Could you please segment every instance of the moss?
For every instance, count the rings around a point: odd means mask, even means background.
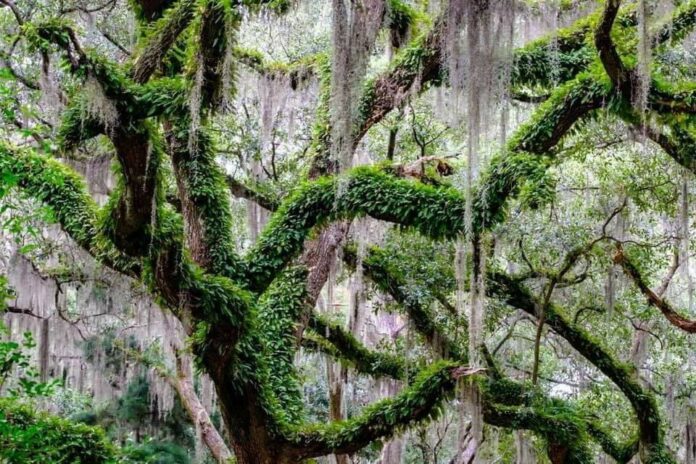
[[[267,286],[281,268],[301,251],[304,241],[312,229],[329,221],[365,215],[411,227],[432,238],[453,237],[463,229],[464,201],[456,190],[449,188],[438,188],[396,178],[388,175],[378,168],[357,168],[339,178],[327,177],[301,184],[288,198],[274,215],[256,244],[247,257],[249,288],[259,292]],[[340,198],[336,199],[336,193],[339,189],[344,191]]]
[[[98,212],[96,205],[87,192],[83,179],[68,167],[57,161],[31,151],[15,149],[5,144],[0,144],[0,171],[5,187],[19,186],[29,196],[49,207],[60,225],[76,242],[104,262],[127,274],[134,272],[138,265],[118,251],[113,244],[98,233]]]
[[[649,455],[662,456],[666,453],[660,415],[654,396],[643,388],[636,379],[632,367],[615,359],[588,333],[565,318],[560,308],[552,304],[546,307],[546,323],[576,350],[610,379],[622,392],[630,402],[638,421],[641,445],[651,448]],[[511,305],[534,316],[536,313],[536,306],[533,298],[525,288],[500,272],[490,272],[486,289]],[[663,462],[661,457],[649,462]]]
[[[690,0],[681,3],[673,13],[670,21],[659,30],[656,39],[658,43],[674,45],[681,42],[693,30],[696,23],[696,1]]]
[[[204,267],[211,271],[243,282],[244,266],[234,248],[235,239],[232,235],[232,222],[229,195],[225,179],[220,167],[216,162],[212,142],[205,130],[199,130],[194,134],[190,133],[188,120],[184,119],[174,126],[171,135],[173,139],[171,143],[172,157],[179,187],[179,195],[189,221],[200,221],[206,252]],[[188,140],[192,137],[196,138],[192,148]]]
[[[177,2],[173,8],[167,9],[161,17],[141,28],[141,38],[137,48],[141,50],[136,56],[133,67],[132,76],[136,82],[143,83],[154,73],[172,47],[194,18],[196,0],[182,0]]]

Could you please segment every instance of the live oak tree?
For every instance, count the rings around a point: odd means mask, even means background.
[[[384,165],[342,170],[332,146],[331,58],[321,55],[297,63],[276,64],[236,45],[235,34],[247,9],[266,9],[280,15],[290,6],[281,0],[141,0],[130,2],[138,23],[138,45],[130,58],[119,64],[87,48],[73,24],[62,19],[29,21],[19,4],[0,0],[17,22],[17,37],[47,64],[57,55],[81,85],[67,96],[55,153],[46,153],[38,136],[36,146],[0,145],[0,170],[4,187],[15,187],[50,207],[64,231],[101,263],[147,284],[153,294],[184,323],[197,363],[213,378],[235,457],[238,463],[292,463],[330,454],[347,454],[436,416],[465,376],[480,386],[484,421],[492,426],[529,430],[543,438],[552,463],[594,462],[593,445],[621,463],[638,454],[644,463],[676,462],[665,444],[664,427],[653,393],[636,378],[634,371],[567,314],[552,294],[568,280],[573,268],[597,243],[582,243],[565,256],[559,269],[540,273],[546,291],[539,297],[519,276],[490,265],[485,274],[487,298],[529,315],[551,330],[612,381],[631,405],[636,438],[624,442],[572,403],[546,395],[540,388],[507,378],[485,343],[480,348],[487,370],[470,370],[468,346],[439,329],[429,307],[407,294],[408,285],[390,253],[371,247],[363,257],[347,245],[342,258],[402,306],[416,331],[439,351],[442,359],[414,373],[400,357],[368,349],[351,334],[317,314],[313,308],[351,220],[364,216],[400,225],[433,240],[490,242],[490,233],[508,220],[507,206],[521,194],[548,192],[547,172],[557,160],[559,143],[584,123],[600,115],[627,123],[656,143],[678,164],[696,173],[693,119],[696,97],[692,83],[675,84],[656,71],[639,69],[639,15],[636,5],[611,0],[567,28],[514,50],[508,85],[511,98],[542,103],[491,160],[471,193],[471,228],[466,223],[467,199],[457,190],[427,178],[413,179],[402,165]],[[218,163],[211,123],[234,91],[234,70],[244,65],[263,75],[285,75],[296,81],[312,76],[321,82],[306,177],[286,198],[275,199],[226,177]],[[386,71],[362,82],[357,114],[350,114],[351,151],[373,126],[404,105],[411,94],[448,83],[445,18],[423,21],[406,3],[390,0],[381,20],[398,48]],[[366,374],[403,380],[409,385],[395,397],[375,403],[351,419],[324,424],[307,424],[294,359],[300,346],[325,353]],[[111,141],[117,162],[119,183],[106,206],[97,208],[80,177],[59,158],[101,134]],[[236,248],[231,223],[230,192],[275,211],[256,243],[242,256]],[[669,24],[650,32],[648,39],[656,49],[678,46],[696,23],[696,2],[686,1],[672,12]],[[629,256],[618,246],[615,258],[652,304],[679,330],[693,332],[693,324],[651,290]],[[420,33],[404,44],[404,32],[419,22]],[[449,294],[453,289],[443,284],[434,294]]]

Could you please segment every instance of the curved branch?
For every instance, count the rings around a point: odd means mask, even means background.
[[[238,198],[242,198],[253,202],[265,209],[272,212],[278,209],[279,203],[277,199],[245,184],[235,179],[235,178],[227,174],[226,178],[226,182],[232,195]]]
[[[433,238],[453,238],[464,231],[464,216],[465,202],[460,193],[450,188],[439,188],[397,179],[377,169],[369,168],[358,168],[340,177],[324,178],[303,184],[287,198],[276,212],[256,244],[246,257],[249,287],[258,293],[266,288],[278,271],[299,254],[307,236],[314,227],[330,221],[364,215],[418,229],[422,233]],[[474,230],[487,229],[503,219],[504,207],[508,200],[516,195],[523,183],[543,178],[549,164],[548,153],[577,121],[601,106],[611,91],[602,81],[588,75],[583,76],[556,91],[553,97],[541,106],[531,121],[520,130],[510,143],[508,152],[493,159],[474,200]]]
[[[340,325],[332,323],[317,315],[312,313],[308,326],[314,331],[303,343],[339,359],[347,361],[359,372],[379,377],[388,377],[402,380],[406,378],[406,367],[401,357],[395,355],[370,350],[351,334],[343,329]]]
[[[453,340],[450,336],[442,331],[434,322],[434,318],[430,306],[422,303],[418,298],[410,295],[407,291],[408,285],[399,278],[397,273],[390,270],[383,251],[376,247],[372,247],[361,262],[363,273],[378,286],[381,291],[391,296],[402,306],[417,330],[441,357],[452,359],[466,361],[468,357],[466,351],[461,348],[466,342]],[[344,261],[353,268],[357,265],[357,256],[349,249],[344,249]],[[464,322],[463,333],[466,333],[466,322]]]
[[[333,423],[326,426],[313,426],[293,431],[286,435],[288,452],[300,459],[305,459],[330,454],[349,454],[357,451],[375,440],[391,436],[397,431],[410,425],[439,415],[441,402],[454,391],[459,378],[477,374],[480,370],[468,369],[447,361],[440,361],[423,370],[412,385],[393,398],[380,401],[367,408],[359,415],[353,419]]]
[[[643,294],[646,298],[649,304],[659,309],[669,322],[674,326],[688,333],[696,333],[696,320],[690,320],[682,316],[665,300],[652,291],[636,266],[625,253],[621,244],[617,242],[616,247],[616,251],[613,257],[614,262],[622,267],[626,275],[630,278]]]
[[[599,23],[595,32],[594,41],[596,47],[599,53],[600,59],[613,84],[617,89],[624,90],[628,80],[626,69],[616,49],[611,36],[611,30],[619,10],[620,4],[620,0],[606,0],[605,7]]]

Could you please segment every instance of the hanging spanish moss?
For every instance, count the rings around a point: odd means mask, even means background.
[[[83,86],[82,99],[85,115],[98,121],[103,125],[106,133],[111,133],[114,128],[119,124],[119,112],[114,103],[105,95],[101,84],[93,77],[89,76],[86,80]]]
[[[201,121],[202,101],[203,96],[204,74],[204,66],[202,53],[198,52],[196,60],[196,68],[195,75],[189,95],[189,119],[188,150],[192,153],[197,153],[198,149],[198,139]]]
[[[385,0],[333,0],[332,63],[330,116],[332,147],[332,158],[339,165],[339,171],[351,168],[354,147],[353,132],[353,122],[356,118],[361,94],[361,82],[365,75],[369,57],[381,25],[385,10]]]
[[[222,63],[221,82],[221,89],[222,93],[220,101],[221,109],[226,112],[232,109],[235,86],[234,84],[235,78],[235,65],[234,46],[236,43],[236,25],[230,18],[226,18],[225,25],[225,34],[226,38],[224,58]]]
[[[694,290],[694,285],[690,269],[690,214],[689,185],[690,175],[684,172],[684,177],[681,184],[680,193],[680,210],[679,214],[680,228],[680,258],[682,274],[687,283],[687,298],[689,310],[693,310]]]
[[[483,365],[478,352],[483,339],[483,328],[485,299],[484,278],[486,272],[482,236],[473,236],[472,211],[473,207],[474,187],[478,179],[482,159],[480,155],[482,143],[487,134],[481,129],[489,126],[493,115],[499,109],[494,102],[501,101],[505,93],[511,60],[500,50],[507,40],[512,42],[514,30],[514,6],[505,0],[495,1],[450,1],[447,12],[446,46],[449,82],[455,105],[450,125],[467,129],[466,170],[463,182],[465,200],[465,229],[467,236],[459,239],[456,249],[457,307],[460,314],[468,313],[468,346],[470,365],[476,367]],[[471,422],[470,433],[474,451],[483,441],[483,417],[480,393],[474,384],[461,388],[461,402],[466,405],[465,411]],[[464,297],[465,279],[469,279],[468,311],[464,310]],[[464,426],[465,416],[460,419],[460,429]],[[502,42],[499,37],[507,37]]]
[[[638,41],[638,45],[636,75],[638,81],[635,86],[634,105],[645,115],[648,103],[648,95],[651,83],[652,40],[650,25],[651,22],[650,7],[647,0],[639,0],[637,4],[637,15],[638,23],[637,27]]]

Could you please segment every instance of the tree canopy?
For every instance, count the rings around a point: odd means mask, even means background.
[[[420,462],[513,462],[515,433],[518,463],[531,442],[538,462],[590,463],[606,455],[617,462],[672,463],[696,460],[694,309],[690,236],[692,187],[696,166],[695,1],[445,1],[381,0],[316,2],[275,0],[141,0],[0,2],[0,109],[0,204],[7,255],[22,255],[45,280],[56,281],[55,313],[70,327],[96,327],[122,342],[90,347],[93,357],[127,358],[166,383],[216,462],[297,463],[333,455],[338,462],[383,443],[382,463],[402,462],[385,451],[402,435],[423,431]],[[69,439],[79,449],[74,462],[117,462],[120,451],[97,429],[33,412],[17,398],[0,403],[0,444],[18,452],[64,453],[56,444]],[[123,332],[143,319],[140,305],[109,326],[90,321],[112,310],[87,313],[78,295],[71,301],[62,284],[95,280],[105,272],[129,284],[106,284],[104,292],[141,292],[177,321],[185,340],[176,342],[175,329],[145,329],[173,351],[151,354],[149,342],[127,339]],[[140,418],[151,415],[146,379],[131,381],[108,420],[130,425],[141,442]],[[17,295],[7,295],[6,324],[18,318],[44,318],[18,302],[38,289],[17,276],[16,258],[2,267]],[[450,457],[424,457],[428,433],[454,415],[458,432],[448,431]],[[358,390],[363,383],[393,386],[387,395],[358,408],[342,388]],[[53,343],[37,348],[42,380],[48,381]],[[307,392],[320,376],[327,384],[328,405],[320,406]],[[201,404],[203,374],[214,388],[214,408]],[[308,359],[327,361],[324,373],[308,373]],[[9,357],[1,376],[18,366]]]

